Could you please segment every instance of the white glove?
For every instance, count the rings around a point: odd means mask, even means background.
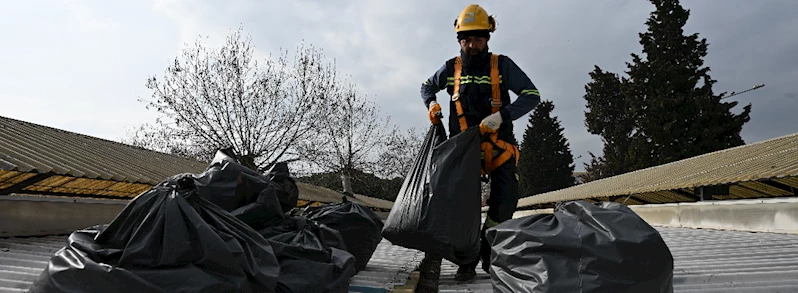
[[[482,133],[495,132],[500,126],[503,120],[501,116],[500,112],[495,112],[482,120],[480,124],[480,130]]]

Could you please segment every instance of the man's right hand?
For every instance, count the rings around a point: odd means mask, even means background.
[[[441,122],[441,118],[443,117],[441,113],[441,106],[434,100],[430,102],[429,107],[429,118],[432,124],[440,124]]]

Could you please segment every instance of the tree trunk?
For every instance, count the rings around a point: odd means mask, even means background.
[[[352,196],[354,194],[352,190],[351,181],[351,180],[350,176],[345,173],[342,173],[341,176],[343,191],[346,195]]]

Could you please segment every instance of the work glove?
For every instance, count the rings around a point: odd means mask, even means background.
[[[488,116],[483,119],[480,124],[480,130],[481,134],[491,133],[497,131],[500,126],[502,122],[502,118],[500,112],[496,112]]]
[[[429,107],[429,118],[432,124],[440,124],[442,115],[441,112],[441,106],[434,100],[430,102]]]

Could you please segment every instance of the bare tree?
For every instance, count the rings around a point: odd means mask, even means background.
[[[262,65],[253,59],[253,48],[248,37],[243,37],[240,28],[228,36],[225,43],[219,48],[214,50],[197,41],[194,47],[183,49],[181,58],[176,58],[160,79],[153,76],[147,80],[147,87],[153,91],[147,107],[157,110],[163,117],[155,125],[139,129],[130,140],[139,145],[200,158],[206,156],[215,149],[230,147],[239,155],[242,164],[254,169],[261,169],[284,158],[299,158],[294,145],[311,134],[313,130],[330,115],[329,110],[335,108],[326,103],[328,93],[333,87],[336,73],[334,64],[325,63],[322,52],[310,46],[299,45],[293,65],[289,67],[287,54],[283,53],[275,60],[268,58]]]
[[[390,117],[381,117],[377,106],[374,102],[359,92],[354,84],[340,82],[334,91],[328,97],[328,103],[331,107],[331,115],[325,118],[315,131],[313,136],[301,143],[301,152],[306,161],[316,166],[323,172],[340,173],[345,194],[352,193],[351,176],[356,171],[374,171],[380,152],[386,147],[386,142],[391,140],[398,128],[389,126]]]
[[[208,162],[212,160],[214,150],[202,145],[195,145],[188,142],[175,139],[176,135],[172,133],[172,128],[159,127],[155,125],[148,124],[144,124],[127,131],[127,137],[121,139],[121,142],[135,146],[192,159],[196,159],[201,161]]]
[[[375,175],[388,179],[406,176],[413,164],[425,137],[424,133],[413,128],[409,128],[403,132],[398,132],[388,137],[375,165],[373,166]]]

